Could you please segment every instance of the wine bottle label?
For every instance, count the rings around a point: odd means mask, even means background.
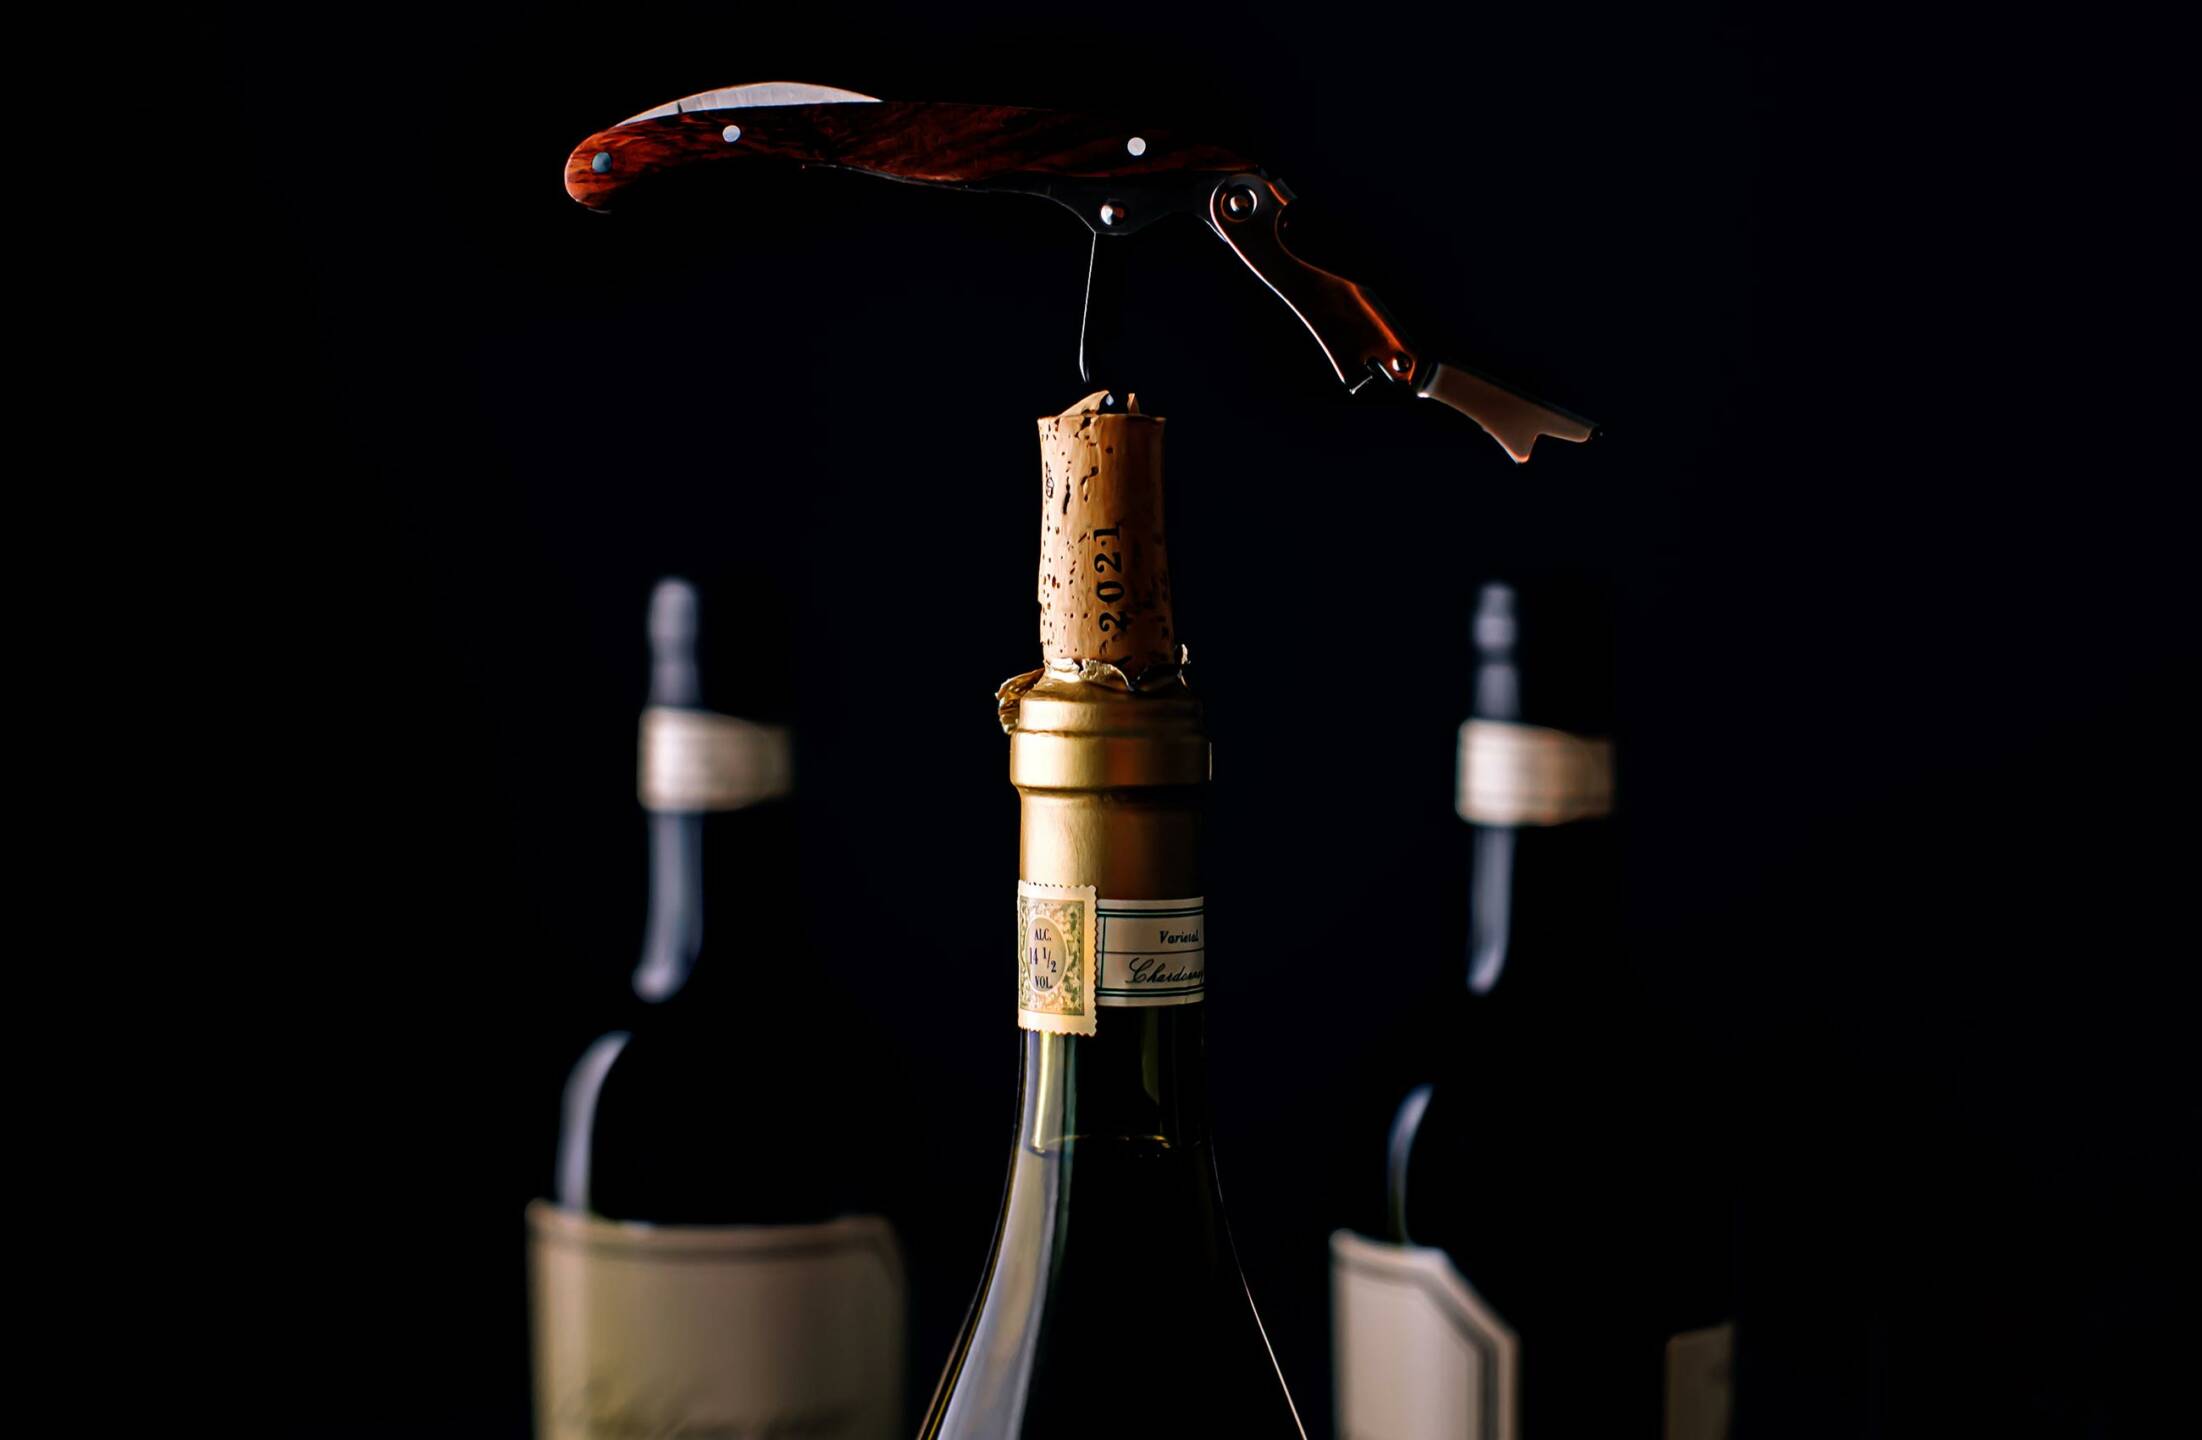
[[[885,1221],[867,1216],[808,1226],[658,1227],[610,1222],[537,1201],[528,1211],[534,1331],[536,1433],[540,1440],[595,1440],[633,1436],[794,1437],[877,1440],[903,1436],[905,1275],[896,1239]]]
[[[1018,882],[1019,1025],[1030,1030],[1081,1035],[1096,1034],[1099,1008],[1180,1005],[1203,1000],[1205,983],[1205,897],[1123,900],[1097,898],[1096,889]]]
[[[1372,1241],[1343,1230],[1332,1235],[1333,1348],[1337,1434],[1344,1440],[1518,1440],[1519,1348],[1515,1333],[1477,1293],[1442,1250]]]
[[[1041,885],[1020,880],[1017,891],[1018,961],[1018,1024],[1023,1028],[1057,1034],[1090,1035],[1096,1033],[1099,949],[1095,942],[1095,887]]]
[[[792,787],[792,741],[788,730],[699,709],[651,705],[642,712],[637,793],[645,808],[655,811],[718,811],[739,809],[788,794]]]
[[[1171,900],[1099,900],[1097,906],[1100,952],[1098,1001],[1101,1006],[1139,1007],[1183,1004],[1203,1000],[1205,979],[1205,897]]]
[[[1473,824],[1501,826],[1541,826],[1606,815],[1612,808],[1612,749],[1609,741],[1548,728],[1472,718],[1460,728],[1457,809],[1462,818]]]
[[[1680,1333],[1669,1339],[1666,1349],[1664,1440],[1726,1440],[1731,1426],[1735,1323],[1731,1322]]]

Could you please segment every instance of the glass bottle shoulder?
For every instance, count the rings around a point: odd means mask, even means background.
[[[554,1197],[561,1206],[610,1218],[659,1224],[777,1223],[830,1218],[842,1168],[833,1150],[833,1104],[802,1071],[790,1072],[786,1051],[743,1042],[704,1012],[674,1003],[633,1007],[627,1028],[609,1031],[587,1047],[570,1072],[563,1096]]]
[[[1134,1046],[1129,1013],[1119,1018],[1116,1042],[1028,1036],[1022,1110],[1003,1207],[981,1289],[923,1432],[927,1437],[1301,1435],[1299,1427],[1228,1235],[1205,1118],[1185,1116],[1165,1077],[1173,1048],[1188,1062],[1198,1050],[1198,1033],[1158,1016],[1144,1019]]]

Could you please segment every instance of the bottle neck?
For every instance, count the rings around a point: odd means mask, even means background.
[[[1608,647],[1600,628],[1606,609],[1569,589],[1539,586],[1525,611],[1513,585],[1491,582],[1481,590],[1473,626],[1477,657],[1469,721],[1461,728],[1457,808],[1468,823],[1469,935],[1466,992],[1479,1000],[1519,1003],[1526,993],[1583,985],[1589,973],[1614,965],[1612,921],[1618,902],[1611,821],[1613,782]],[[1526,644],[1534,692],[1525,701],[1522,653]]]
[[[686,983],[700,955],[704,914],[703,897],[704,815],[691,812],[652,812],[647,815],[649,874],[648,906],[641,960],[632,976],[635,993],[649,1002],[667,999]]]
[[[792,961],[784,943],[795,890],[792,806],[783,800],[732,811],[652,811],[647,813],[649,860],[648,904],[642,952],[632,978],[634,993],[652,1005],[719,986],[728,971],[741,966],[752,971],[744,988],[773,988],[773,976]]]
[[[1205,1002],[1171,1006],[1115,1009],[1105,1014],[1095,1036],[1073,1036],[1024,1031],[1018,1138],[1023,1149],[1048,1154],[1078,1142],[1188,1150],[1205,1146],[1210,1136],[1205,1051]]]
[[[1019,1144],[1044,1153],[1073,1140],[1135,1143],[1164,1148],[1204,1146],[1209,1136],[1205,1051],[1205,919],[1190,903],[1204,896],[1201,839],[1208,759],[1197,703],[1184,693],[1141,697],[1105,686],[1048,679],[1023,696],[1012,732],[1011,776],[1020,793],[1019,879],[1031,885],[1090,892],[1095,914],[1076,951],[1097,956],[1089,1033],[1056,1033],[1058,1017],[1019,1013],[1025,1025]],[[1121,1003],[1138,984],[1160,982],[1137,999],[1170,1003]]]
[[[1618,920],[1621,901],[1617,836],[1610,816],[1551,826],[1469,826],[1467,832],[1469,945],[1465,987],[1456,971],[1449,985],[1469,1001],[1472,1014],[1596,995],[1623,966]]]

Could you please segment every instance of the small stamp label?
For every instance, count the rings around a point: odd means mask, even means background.
[[[1187,1004],[1205,998],[1205,897],[1176,899],[1134,900],[1102,899],[1098,903],[1100,950],[1098,1004],[1111,1007],[1136,1007]]]
[[[1055,886],[1019,881],[1017,896],[1018,954],[1018,1023],[1022,1028],[1059,1034],[1092,1035],[1096,1030],[1096,1001],[1099,984],[1095,887]]]

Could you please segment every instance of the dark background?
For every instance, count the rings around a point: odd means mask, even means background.
[[[1015,1055],[999,966],[987,958],[1013,880],[1015,809],[991,689],[1033,663],[1033,418],[1071,403],[1085,232],[1055,206],[815,174],[708,187],[601,218],[565,199],[556,172],[586,133],[678,94],[761,78],[1095,111],[1214,137],[1260,158],[1301,194],[1305,249],[1372,287],[1424,343],[1599,418],[1609,434],[1516,468],[1457,415],[1348,401],[1295,321],[1197,225],[1164,225],[1136,241],[1127,324],[1136,390],[1169,423],[1176,589],[1218,746],[1214,894],[1237,956],[1218,965],[1212,1051],[1225,1179],[1241,1254],[1304,1415],[1328,1424],[1323,1240],[1379,1183],[1336,1162],[1368,1141],[1342,1098],[1385,1057],[1403,993],[1457,963],[1462,906],[1451,743],[1466,706],[1465,618],[1479,578],[1566,568],[1608,576],[1619,592],[1630,970],[1652,1026],[1720,1083],[1676,1099],[1737,1156],[1738,1283],[1765,1336],[1743,1411],[1756,1434],[2133,1433],[2170,1351],[2151,1337],[2176,1292],[2163,1257],[2191,1126],[2182,898],[2188,894],[2184,532],[2162,512],[2173,472],[2141,439],[2145,362],[2076,338],[2121,277],[2066,287],[2067,242],[2116,219],[2119,178],[2060,131],[2070,96],[2029,89],[2009,31],[1864,15],[1772,22],[1722,11],[1204,8],[383,7],[367,12],[230,11],[216,103],[242,142],[220,149],[191,392],[221,433],[217,557],[191,584],[218,607],[202,663],[261,717],[225,724],[243,786],[222,807],[284,818],[238,851],[255,875],[245,947],[275,997],[232,1077],[257,1401],[295,1433],[521,1435],[526,1417],[521,1208],[545,1183],[560,1083],[632,964],[644,892],[632,751],[646,592],[661,573],[733,585],[797,646],[813,905],[844,934],[834,980],[878,1022],[860,1045],[789,1017],[786,1070],[841,1064],[927,1099],[936,1160],[911,1210],[911,1240],[975,1282],[998,1195]],[[933,1370],[969,1284],[922,1292],[920,1369]],[[914,954],[929,984],[903,993],[886,954]]]

